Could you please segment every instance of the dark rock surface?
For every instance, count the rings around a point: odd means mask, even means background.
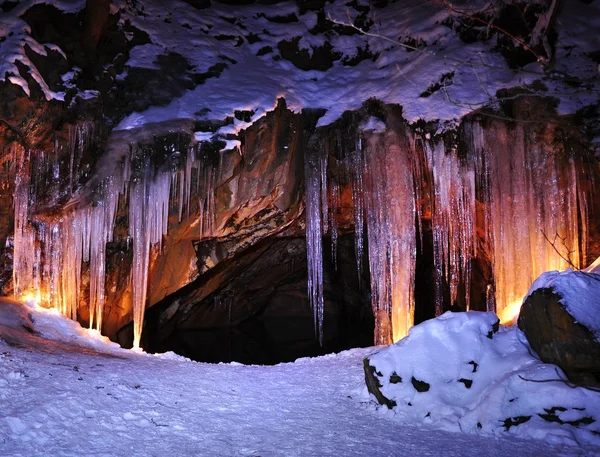
[[[575,321],[560,302],[562,298],[558,293],[549,288],[542,288],[533,292],[522,305],[518,321],[518,326],[525,334],[532,348],[538,355],[542,361],[559,366],[567,375],[572,382],[580,384],[596,386],[600,385],[600,343],[594,336],[590,330]]]
[[[233,360],[246,363],[276,363],[290,361],[302,356],[315,355],[373,344],[373,319],[367,294],[366,278],[360,289],[354,266],[353,240],[350,235],[340,238],[337,269],[325,255],[325,295],[324,344],[320,348],[314,327],[314,316],[308,300],[307,287],[306,247],[304,238],[277,237],[262,241],[231,259],[223,262],[180,291],[166,298],[147,311],[143,346],[152,352],[173,351],[196,360],[210,362]],[[117,335],[121,344],[129,343],[130,330],[126,327]]]

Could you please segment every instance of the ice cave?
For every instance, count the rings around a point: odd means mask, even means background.
[[[302,361],[310,360],[326,371],[329,357],[348,357],[363,390],[353,414],[392,414],[393,427],[406,422],[449,432],[543,439],[544,455],[592,455],[600,449],[600,132],[600,3],[596,0],[379,0],[268,0],[0,0],[0,335],[1,369],[16,374],[14,348],[49,354],[76,354],[76,372],[100,348],[73,349],[88,337],[104,342],[116,358],[169,353],[167,364],[190,363],[231,365],[233,378],[256,365],[302,379]],[[87,447],[73,448],[14,411],[0,418],[0,455],[43,455],[48,442],[55,455],[122,455],[129,438],[96,454]],[[333,447],[310,447],[283,439],[271,444],[266,435],[257,442],[175,446],[175,455],[333,455]],[[351,449],[339,435],[340,455],[422,455],[373,442],[361,441]],[[140,427],[163,427],[159,409],[153,419],[129,409],[121,417]],[[15,375],[0,374],[0,400],[9,398]],[[149,358],[132,374],[143,387],[151,370]],[[90,422],[98,418],[99,402],[84,411]],[[496,454],[479,442],[481,455],[506,455],[501,445]],[[37,360],[23,354],[20,367],[36,366]],[[422,452],[440,452],[451,438],[441,438],[439,446]],[[521,455],[540,455],[522,441]],[[458,446],[447,455],[466,455]],[[142,446],[138,455],[156,455]],[[169,450],[156,443],[158,456]],[[324,441],[307,432],[306,440]]]

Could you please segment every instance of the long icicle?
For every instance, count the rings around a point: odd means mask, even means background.
[[[324,152],[315,144],[305,147],[304,167],[305,171],[306,229],[306,238],[308,273],[308,284],[309,300],[314,312],[314,321],[315,331],[322,346],[323,343],[323,315],[324,311],[323,282],[323,248],[322,244],[323,228],[323,198],[327,198],[326,179],[322,177],[326,174]]]
[[[414,196],[413,168],[415,164],[412,156],[413,152],[400,137],[398,132],[377,129],[365,131],[367,147],[365,154],[365,189],[367,221],[367,237],[368,241],[372,304],[376,321],[375,344],[386,344],[397,341],[406,335],[414,320],[414,284],[416,253],[416,235],[415,230],[416,210]]]

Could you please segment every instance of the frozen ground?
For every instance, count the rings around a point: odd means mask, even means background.
[[[200,364],[172,355],[155,356],[122,350],[92,334],[87,336],[72,322],[58,315],[38,312],[4,300],[0,307],[0,455],[7,456],[153,456],[176,455],[237,456],[365,456],[370,455],[443,456],[583,456],[600,455],[600,449],[555,445],[538,440],[522,441],[507,433],[505,438],[455,433],[398,423],[391,412],[379,408],[367,397],[361,360],[374,349],[357,349],[340,354],[275,366],[244,366],[236,364]],[[48,340],[27,331],[26,326],[55,340]]]

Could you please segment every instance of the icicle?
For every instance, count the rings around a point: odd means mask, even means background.
[[[424,202],[426,199],[424,193],[428,182],[428,178],[432,173],[428,170],[426,153],[424,151],[423,139],[420,135],[415,136],[407,133],[408,148],[413,151],[412,158],[413,162],[413,175],[415,198],[414,196],[419,236],[419,246],[423,249],[424,215]]]
[[[362,138],[356,141],[356,148],[346,154],[346,168],[349,175],[352,189],[352,197],[354,212],[353,212],[355,232],[355,249],[359,286],[362,282],[362,269],[364,245],[364,180],[363,182],[364,169],[362,147]]]
[[[372,303],[376,322],[375,344],[386,344],[406,336],[413,323],[414,309],[414,283],[416,251],[414,184],[413,177],[414,160],[411,156],[413,151],[406,147],[400,147],[400,137],[394,132],[380,133],[370,130],[367,134],[367,150],[364,155],[367,226]]]
[[[183,211],[185,196],[185,184],[186,186],[185,177],[185,170],[180,170],[177,174],[179,181],[179,199],[178,220],[181,222],[183,215]]]
[[[172,178],[172,174],[168,172],[158,173],[155,177],[151,177],[151,166],[147,162],[142,176],[134,180],[130,187],[129,210],[129,233],[133,241],[133,260],[131,276],[133,303],[134,347],[139,349],[141,338],[148,286],[149,254],[152,246],[158,244],[160,251],[162,244],[162,237],[167,233],[170,192],[170,185]]]
[[[517,313],[524,295],[535,278],[544,271],[559,270],[580,264],[579,247],[586,242],[579,239],[579,221],[587,220],[585,198],[577,192],[575,164],[549,146],[542,146],[543,139],[525,131],[521,124],[510,130],[502,123],[494,122],[485,131],[475,123],[467,127],[474,150],[469,153],[482,156],[476,161],[478,175],[483,186],[486,232],[490,241],[497,311],[503,322],[510,322]]]
[[[436,315],[443,313],[442,288],[444,278],[450,289],[450,296],[452,305],[457,301],[459,284],[464,284],[467,311],[470,305],[470,260],[475,254],[476,246],[475,223],[475,178],[474,171],[463,165],[454,151],[446,152],[442,141],[432,145],[426,143],[425,147],[429,164],[432,170],[433,190],[432,226],[434,242],[434,266],[436,274],[436,292],[435,297]]]
[[[11,152],[17,159],[17,164],[14,195],[14,206],[15,210],[14,223],[13,283],[14,295],[17,299],[23,299],[25,295],[39,290],[35,281],[35,266],[40,264],[36,262],[36,252],[35,233],[28,223],[29,217],[30,168],[30,151],[14,145]]]
[[[494,289],[492,284],[488,284],[486,288],[486,308],[488,312],[492,312],[496,313],[496,309],[495,294]]]
[[[178,172],[173,174],[173,188],[175,188],[175,182],[177,182],[179,187],[178,194],[178,208],[179,222],[181,222],[183,217],[183,208],[186,207],[186,216],[189,217],[190,211],[190,197],[191,189],[192,169],[196,163],[194,155],[194,148],[188,148],[183,167],[180,167]],[[174,194],[173,199],[176,198]]]
[[[581,250],[580,263],[584,264],[588,263],[587,241],[588,237],[588,227],[589,223],[588,216],[589,213],[588,208],[588,196],[586,191],[578,182],[592,182],[587,175],[587,170],[585,170],[581,177],[577,175],[577,170],[574,170],[573,182],[575,185],[575,190],[577,193],[577,200],[580,218],[581,218],[581,233],[580,248]],[[575,168],[574,163],[572,168]]]
[[[88,146],[92,129],[87,123],[70,129],[70,142],[67,149],[56,146],[54,151],[39,153],[33,162],[28,151],[15,151],[18,162],[15,185],[15,240],[13,278],[16,298],[22,298],[33,292],[43,298],[46,306],[54,307],[73,319],[77,318],[77,307],[81,297],[81,281],[82,263],[89,262],[89,326],[101,331],[104,304],[106,300],[105,282],[106,278],[106,247],[113,237],[113,231],[120,195],[124,195],[130,201],[130,230],[135,260],[131,275],[134,292],[134,345],[139,346],[146,298],[150,247],[156,244],[161,248],[162,238],[168,227],[171,182],[174,173],[168,171],[155,173],[149,159],[142,154],[142,160],[147,160],[143,169],[143,175],[130,185],[131,161],[129,154],[125,154],[116,171],[99,181],[90,192],[92,202],[81,203],[80,196],[72,199],[59,219],[42,217],[34,223],[29,222],[31,205],[54,205],[55,201],[43,202],[38,198],[48,194],[55,198],[72,195],[84,148]],[[192,170],[195,164],[194,152],[191,148],[186,158],[185,169],[178,173],[180,216],[184,204],[189,214]],[[206,203],[206,213],[203,217],[211,230],[214,217],[214,170],[208,167],[204,174]],[[61,169],[62,153],[68,154],[68,160]],[[36,168],[36,180],[32,184],[30,170]],[[67,184],[66,192],[58,187],[61,182]]]
[[[80,169],[84,153],[88,147],[90,140],[94,134],[94,125],[90,122],[82,122],[75,125],[69,125],[68,129],[69,139],[67,146],[68,152],[68,167],[67,174],[68,184],[67,191],[68,197],[72,195],[76,186],[77,174]],[[55,151],[59,149],[58,144],[55,149]]]
[[[337,270],[337,257],[338,235],[338,227],[337,216],[339,204],[340,192],[339,185],[334,178],[331,183],[331,206],[329,214],[329,226],[331,237],[331,250],[332,262],[335,270]]]
[[[185,204],[187,217],[189,217],[190,211],[190,201],[192,178],[192,168],[196,165],[195,155],[195,151],[193,147],[188,148],[185,164],[185,173],[184,177],[185,181],[183,196],[183,200]],[[181,214],[180,219],[181,221]]]
[[[81,294],[81,263],[89,261],[90,279],[90,327],[100,330],[102,325],[102,316],[105,297],[105,255],[106,243],[111,240],[118,199],[119,188],[123,187],[122,180],[108,178],[98,191],[98,200],[94,206],[80,208],[75,204],[59,219],[43,218],[30,225],[22,221],[28,210],[21,204],[24,185],[18,184],[24,179],[29,180],[28,172],[20,172],[17,178],[17,200],[15,218],[18,228],[15,232],[17,257],[13,268],[16,287],[15,296],[20,297],[25,290],[36,290],[43,299],[45,306],[53,307],[73,319],[77,319],[77,308]],[[37,204],[37,197],[46,193],[60,195],[57,184],[65,181],[68,185],[66,196],[71,194],[82,153],[81,148],[86,147],[91,129],[85,124],[71,130],[67,152],[69,156],[68,166],[64,168],[65,177],[59,166],[61,149],[57,146],[52,153],[40,153],[35,163],[37,172],[32,194],[34,198],[33,203]],[[33,268],[28,267],[33,261],[37,266]],[[27,260],[21,262],[21,256],[26,256]],[[49,177],[52,184],[47,184]]]
[[[327,233],[329,229],[328,224],[329,220],[328,189],[327,183],[328,163],[328,154],[326,151],[321,154],[319,158],[320,182],[320,186],[321,202],[320,207],[322,218],[322,232],[323,234]]]
[[[198,187],[200,215],[199,217],[200,223],[200,236],[203,237],[211,236],[214,230],[215,214],[215,195],[214,197],[216,178],[216,170],[211,166],[207,166],[201,162],[198,165],[198,175],[199,189]]]
[[[314,326],[321,345],[323,344],[323,310],[324,306],[323,287],[323,254],[322,249],[323,219],[322,215],[323,193],[326,193],[326,181],[323,177],[323,167],[326,167],[323,157],[327,154],[314,146],[305,148],[305,166],[306,238],[308,273],[308,284],[309,300],[314,313]],[[325,180],[325,188],[322,187]]]
[[[63,237],[63,242],[64,262],[63,260],[64,275],[62,283],[62,307],[61,312],[72,319],[77,319],[77,307],[80,299],[81,285],[81,270],[83,246],[83,238],[82,221],[72,215],[66,217],[64,224],[65,231]]]
[[[140,348],[141,333],[146,300],[150,243],[149,239],[150,225],[147,220],[148,200],[146,180],[145,177],[138,181],[132,183],[129,193],[129,233],[133,242],[133,254],[131,278],[133,302],[133,313],[134,333],[133,348]]]

